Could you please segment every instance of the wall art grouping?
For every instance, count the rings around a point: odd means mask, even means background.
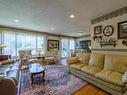
[[[117,28],[118,31],[117,32],[118,37],[117,38],[113,38],[112,36],[114,32],[114,27],[112,25],[108,25],[103,28],[103,26],[102,25],[98,26],[95,26],[94,29],[94,33],[93,40],[94,40],[98,43],[99,43],[101,47],[105,45],[106,46],[110,46],[108,45],[112,46],[111,45],[115,47],[117,42],[117,40],[122,39],[123,39],[122,44],[125,46],[127,46],[127,21],[122,21],[124,22],[119,22],[117,23],[118,27]]]
[[[94,27],[94,36],[100,34],[104,33],[102,34],[105,36],[111,36],[113,34],[114,30],[113,26],[109,25],[104,28],[102,33],[102,25]]]

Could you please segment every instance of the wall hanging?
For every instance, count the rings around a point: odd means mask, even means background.
[[[126,46],[127,46],[127,39],[124,39],[122,42],[123,45]]]
[[[120,39],[127,38],[127,21],[122,22],[118,23],[118,39]]]
[[[103,33],[102,32],[102,26],[97,26],[95,27],[94,28],[94,35],[99,34]]]
[[[50,40],[50,38],[47,42],[47,50],[49,51],[51,49],[58,49],[59,51],[59,40]]]
[[[112,35],[114,31],[113,26],[109,25],[107,26],[103,29],[103,34],[108,37],[109,36],[111,36]]]
[[[106,39],[102,39],[100,42],[100,45],[101,47],[106,46],[114,46],[115,48],[116,44],[116,41],[118,41],[114,38],[104,38]]]

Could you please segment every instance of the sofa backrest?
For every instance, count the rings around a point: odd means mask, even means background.
[[[77,57],[72,57],[72,58],[67,60],[67,63],[73,64],[76,63],[80,63],[79,58]]]
[[[115,72],[124,73],[126,69],[127,63],[127,56],[123,55],[112,55],[106,54],[105,56],[105,60],[104,69],[106,70],[110,70]]]
[[[78,55],[80,62],[88,64],[89,62],[90,56],[90,52],[80,52],[79,57]]]
[[[93,53],[92,52],[90,56],[89,65],[90,65],[102,68],[104,67],[104,59],[105,55],[103,54]]]

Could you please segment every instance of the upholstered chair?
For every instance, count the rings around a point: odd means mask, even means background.
[[[41,61],[35,58],[32,58],[32,54],[31,50],[19,50],[19,54],[21,62],[22,65],[26,65],[32,63],[39,63]]]
[[[46,57],[49,58],[47,57],[52,57],[55,63],[58,63],[59,61],[59,51],[56,49],[51,49],[47,52]]]

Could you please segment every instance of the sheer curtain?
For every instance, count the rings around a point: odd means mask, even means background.
[[[42,48],[42,53],[44,56],[45,52],[45,37],[43,36],[37,35],[37,49],[40,48]]]
[[[3,35],[3,42],[7,47],[4,48],[4,53],[7,54],[11,54],[12,56],[16,56],[16,39],[15,41],[16,37],[15,33],[11,32],[4,32]]]
[[[24,33],[9,31],[5,31],[1,33],[3,34],[1,35],[3,35],[1,40],[0,40],[2,44],[2,42],[7,46],[4,50],[4,54],[10,54],[14,59],[14,57],[18,57],[19,55],[18,51],[21,50],[30,50],[32,51],[32,55],[36,56],[37,48],[42,48],[43,53],[44,55],[45,46],[44,41],[44,37],[45,39],[44,35],[40,34],[34,34]]]

